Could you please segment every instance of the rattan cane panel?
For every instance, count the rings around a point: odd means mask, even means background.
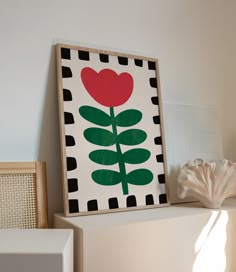
[[[0,228],[37,228],[37,220],[36,203],[35,180],[35,174],[13,174],[9,175],[0,175]]]

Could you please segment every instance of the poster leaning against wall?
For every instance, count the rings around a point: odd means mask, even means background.
[[[81,47],[71,45],[57,44],[57,64],[61,149],[64,203],[65,216],[71,216],[149,208],[169,205],[168,186],[166,179],[166,164],[164,135],[160,88],[158,63],[156,59]]]

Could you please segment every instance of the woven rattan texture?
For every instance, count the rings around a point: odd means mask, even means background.
[[[29,228],[37,228],[36,198],[35,185],[35,174],[13,174],[9,175],[5,175],[0,175],[0,228],[20,228],[24,229]]]

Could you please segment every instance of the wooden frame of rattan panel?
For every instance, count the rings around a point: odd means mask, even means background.
[[[34,174],[35,176],[35,192],[36,210],[37,228],[48,228],[48,209],[47,202],[46,167],[46,162],[34,161],[32,162],[0,162],[0,175],[6,175],[23,174],[27,175],[28,174]]]

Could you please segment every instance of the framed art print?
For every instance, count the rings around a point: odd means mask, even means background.
[[[150,58],[62,44],[57,44],[57,53],[58,89],[63,183],[65,216],[70,216],[120,211],[131,209],[140,209],[169,205],[168,189],[166,178],[166,164],[160,89],[158,63],[156,59]]]

